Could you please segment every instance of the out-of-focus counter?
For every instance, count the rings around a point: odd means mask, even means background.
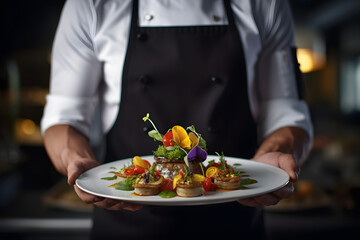
[[[51,240],[70,239],[82,240],[89,239],[90,230],[92,225],[91,219],[92,207],[89,205],[87,206],[72,198],[76,195],[69,194],[69,188],[64,188],[62,182],[49,191],[43,191],[35,190],[18,193],[9,203],[1,209],[0,216],[0,239],[4,240],[9,239],[17,239],[21,240],[32,239],[44,239]]]

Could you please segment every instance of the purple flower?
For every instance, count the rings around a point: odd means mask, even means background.
[[[200,147],[199,146],[195,146],[188,154],[188,161],[191,162],[202,162],[206,160],[207,156],[207,152]]]

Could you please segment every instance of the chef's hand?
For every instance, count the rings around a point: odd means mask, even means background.
[[[278,167],[282,169],[289,175],[290,179],[289,183],[287,185],[280,189],[271,193],[266,194],[250,198],[242,199],[238,200],[238,202],[244,205],[253,207],[260,206],[265,206],[274,205],[278,203],[281,199],[290,197],[294,191],[294,187],[293,183],[297,181],[298,177],[297,175],[299,170],[297,166],[296,162],[294,158],[291,154],[287,154],[279,152],[271,152],[264,154],[252,160],[272,165]]]
[[[285,127],[277,130],[270,135],[263,141],[252,160],[272,165],[281,168],[288,174],[290,179],[288,184],[279,190],[266,194],[255,197],[237,200],[239,203],[249,206],[268,206],[277,204],[281,199],[290,197],[294,191],[294,184],[297,180],[301,165],[300,158],[303,162],[305,160],[302,156],[303,148],[307,143],[308,139],[307,133],[302,129],[297,127]]]
[[[89,140],[74,128],[68,125],[56,125],[47,129],[44,136],[44,143],[48,154],[54,166],[58,172],[68,177],[68,183],[74,186],[75,191],[81,200],[87,203],[94,204],[99,207],[111,210],[126,210],[135,211],[141,209],[142,205],[134,204],[122,201],[104,198],[87,193],[78,188],[75,184],[75,180],[84,172],[100,164],[97,162],[89,144]]]
[[[123,210],[136,211],[141,209],[143,205],[130,203],[123,201],[112,199],[105,198],[93,195],[83,191],[75,185],[75,181],[83,172],[99,165],[99,164],[96,160],[84,158],[80,158],[70,162],[67,169],[68,177],[68,183],[74,186],[75,191],[81,200],[89,204],[93,204],[100,208],[104,208],[110,210]]]

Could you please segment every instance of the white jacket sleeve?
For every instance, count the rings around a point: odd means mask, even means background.
[[[97,60],[92,42],[96,21],[96,16],[91,1],[85,0],[68,0],[64,6],[54,41],[52,55],[50,83],[50,92],[47,97],[47,101],[41,123],[42,132],[53,125],[64,124],[68,124],[74,127],[88,137],[90,131],[90,127],[97,100],[98,88],[101,77],[101,63]]]
[[[262,49],[257,62],[255,71],[256,93],[258,105],[258,118],[260,139],[264,138],[274,131],[282,127],[289,126],[294,126],[302,128],[307,132],[310,138],[304,149],[302,156],[304,159],[308,154],[312,146],[313,130],[308,107],[303,98],[301,92],[302,83],[300,79],[296,77],[296,55],[294,51],[295,44],[294,37],[294,28],[291,13],[287,1],[283,0],[262,1],[262,0],[253,5],[254,11],[258,14],[254,14],[255,20],[259,28],[261,29],[260,34],[262,45]]]

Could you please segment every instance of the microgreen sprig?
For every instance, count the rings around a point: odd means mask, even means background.
[[[149,117],[149,113],[147,113],[145,117],[142,118],[144,122],[149,121],[152,125],[157,134],[157,137],[154,137],[155,139],[160,141],[162,140],[162,136],[158,130],[155,125]],[[149,134],[150,136],[150,131]]]
[[[223,151],[221,155],[217,152],[215,152],[218,157],[219,155],[219,160],[221,161],[222,165],[222,166],[218,168],[221,170],[225,170],[226,168],[226,164],[224,159],[224,155]]]

